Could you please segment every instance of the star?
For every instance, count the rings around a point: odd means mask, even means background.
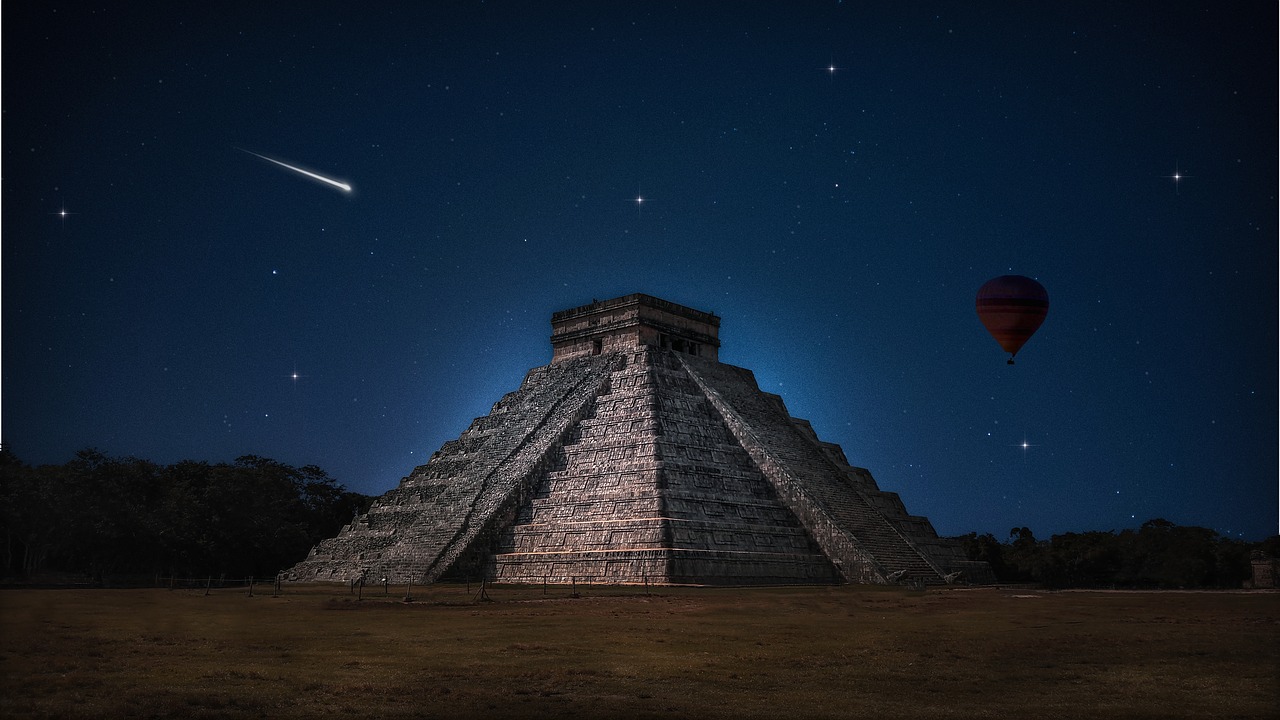
[[[1181,181],[1190,177],[1192,177],[1180,172],[1179,162],[1175,161],[1175,170],[1172,175],[1164,176],[1173,181],[1175,194],[1180,194],[1179,191]]]
[[[1023,440],[1019,443],[1015,444],[1014,447],[1019,447],[1022,451],[1025,460],[1027,453],[1027,451],[1032,448],[1037,447],[1037,445],[1030,443],[1024,434]]]
[[[65,206],[65,201],[61,206],[59,210],[49,214],[59,216],[62,227],[65,227],[65,223],[66,219],[69,215],[76,214],[68,211]]]

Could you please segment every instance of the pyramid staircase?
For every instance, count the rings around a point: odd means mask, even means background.
[[[903,576],[933,582],[946,574],[881,513],[874,508],[862,492],[846,479],[846,471],[835,464],[830,452],[813,435],[807,422],[791,419],[780,396],[760,391],[750,370],[681,357],[682,364],[719,411],[737,439],[778,488],[790,511],[808,520],[806,524],[828,556],[836,562],[847,579],[860,582],[876,582],[905,571]]]
[[[834,582],[837,578],[833,567],[796,519],[780,505],[772,486],[753,464],[670,351],[648,350],[633,354],[624,370],[615,373],[609,394],[597,398],[594,416],[580,423],[560,450],[560,461],[545,473],[538,489],[502,537],[486,568],[486,576],[506,582],[645,582],[719,584],[760,584]]]
[[[320,543],[289,575],[302,580],[378,580],[428,582],[450,577],[484,577],[505,582],[752,584],[904,581],[938,583],[964,559],[937,537],[926,519],[907,515],[896,495],[880,491],[866,471],[846,464],[840,447],[819,441],[806,421],[790,418],[780,397],[759,390],[751,371],[655,347],[628,352],[572,359],[530,371],[522,385],[405,479],[335,537]]]

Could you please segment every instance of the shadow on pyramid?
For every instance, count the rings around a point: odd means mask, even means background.
[[[908,515],[897,494],[881,491],[867,470],[850,466],[839,446],[820,441],[807,421],[791,418],[780,396],[760,391],[751,371],[718,362],[720,318],[640,293],[554,313],[551,364],[530,371],[520,386],[383,496],[335,537],[323,541],[284,576],[297,581],[424,583],[465,577],[512,583],[552,583],[746,585],[836,583],[840,582],[938,584],[959,578],[979,582],[991,579],[987,564],[967,561],[958,544],[938,537],[927,518]]]

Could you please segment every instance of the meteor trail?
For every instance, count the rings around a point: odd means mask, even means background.
[[[348,193],[352,191],[351,185],[334,180],[263,155],[246,150],[242,148],[236,148],[246,153],[260,158],[281,166],[316,180],[328,184]]]

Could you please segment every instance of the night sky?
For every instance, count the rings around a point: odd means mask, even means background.
[[[1252,540],[1277,532],[1277,9],[1274,2],[838,3],[285,3],[5,3],[3,17],[3,442],[27,464],[64,463],[83,447],[165,463],[261,455],[294,465],[316,464],[357,492],[382,494],[549,358],[553,311],[640,291],[722,316],[720,360],[752,369],[762,385],[944,534],[1121,530],[1158,517]],[[974,294],[989,277],[1013,273],[1037,278],[1050,293],[1049,317],[1012,365],[975,316]],[[259,157],[264,156],[352,186],[350,193]]]

